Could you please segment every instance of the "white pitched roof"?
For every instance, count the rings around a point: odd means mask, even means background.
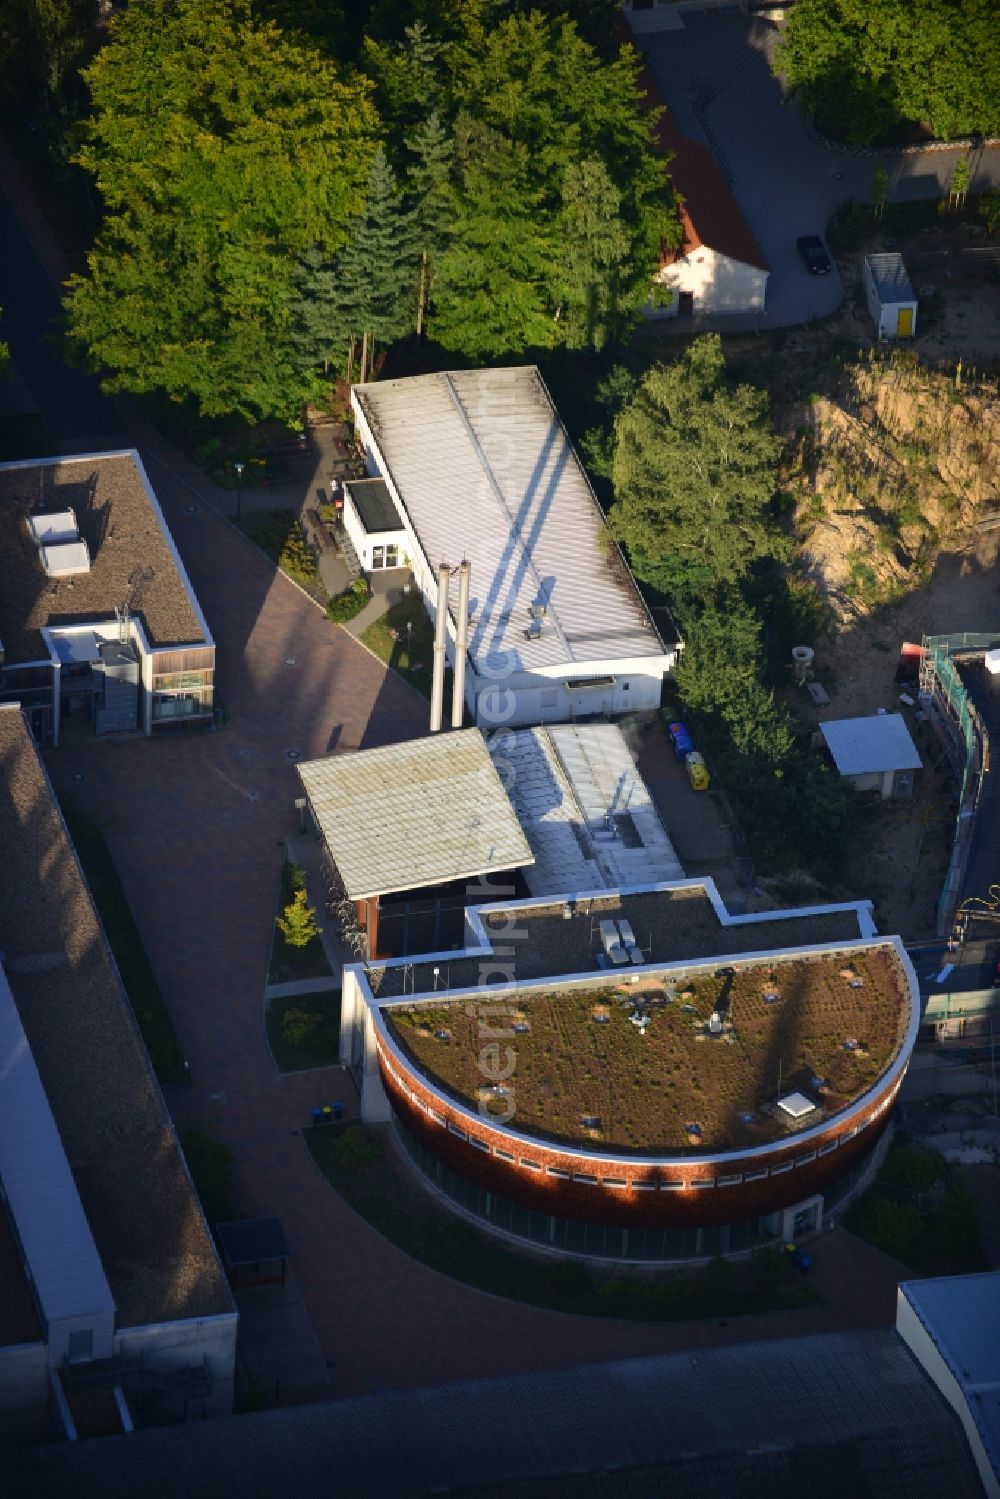
[[[114,1311],[113,1298],[6,975],[0,965],[0,1182],[45,1322]]]
[[[919,769],[922,763],[902,716],[897,713],[823,722],[819,725],[839,772],[847,776],[896,770]]]
[[[525,876],[532,894],[551,895],[680,879],[685,875],[619,727],[607,723],[526,729],[493,737],[492,750],[536,859]]]
[[[434,573],[442,559],[455,565],[464,557],[472,563],[470,650],[474,663],[509,650],[518,669],[664,656],[664,646],[615,544],[607,545],[603,514],[536,367],[524,367],[436,374],[356,386],[353,394],[377,445],[383,473],[395,489]],[[524,638],[532,623],[530,605],[546,605],[537,638]],[[457,579],[452,575],[451,612],[457,603]]]
[[[351,900],[356,900],[522,866],[532,862],[532,854],[479,730],[467,729],[352,754],[343,754],[301,764],[297,768],[316,819]]]

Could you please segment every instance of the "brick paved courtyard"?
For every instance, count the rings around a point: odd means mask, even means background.
[[[353,750],[425,732],[427,705],[344,632],[334,627],[238,533],[206,506],[187,512],[193,496],[151,462],[150,471],[218,644],[218,680],[230,723],[218,732],[185,734],[173,739],[102,741],[54,751],[47,757],[55,783],[101,819],[192,1071],[193,1085],[168,1099],[179,1126],[194,1116],[206,1120],[237,1154],[239,1193],[248,1214],[277,1214],[284,1220],[302,1293],[330,1370],[330,1391],[345,1394],[726,1342],[891,1321],[897,1267],[839,1232],[825,1240],[817,1256],[816,1288],[835,1297],[833,1305],[721,1324],[637,1324],[572,1317],[506,1303],[446,1279],[402,1254],[354,1214],[319,1176],[298,1134],[315,1103],[341,1098],[350,1113],[358,1105],[351,1080],[337,1069],[278,1077],[263,1039],[262,995],[283,840],[295,829],[297,784],[288,749],[308,756]]]

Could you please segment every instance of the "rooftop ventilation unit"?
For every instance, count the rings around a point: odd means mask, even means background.
[[[548,609],[544,602],[534,602],[528,606],[528,612],[531,619],[537,621],[544,618]]]
[[[542,629],[540,619],[533,619],[528,628],[524,630],[524,638],[529,641],[533,641],[541,638]]]
[[[43,568],[48,576],[57,578],[89,573],[91,562],[86,542],[80,537],[75,513],[71,508],[63,511],[32,515],[27,520],[27,526],[38,551]]]
[[[796,1121],[816,1111],[817,1105],[801,1092],[794,1092],[777,1100],[777,1106],[786,1115]]]

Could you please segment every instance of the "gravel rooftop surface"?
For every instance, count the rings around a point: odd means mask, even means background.
[[[0,633],[7,664],[48,659],[48,652],[40,634],[41,627],[113,619],[115,608],[128,603],[132,613],[141,619],[151,646],[201,642],[203,634],[156,513],[151,507],[139,473],[130,456],[61,461],[57,464],[0,470]],[[29,514],[72,508],[92,559],[89,573],[58,579],[47,577],[26,525]]]
[[[630,923],[647,962],[660,963],[855,939],[861,933],[855,913],[808,914],[723,928],[704,890],[690,888],[620,897],[616,895],[579,903],[571,920],[563,919],[563,902],[513,913],[513,922],[501,911],[488,920],[497,962],[482,957],[443,959],[393,968],[371,968],[371,989],[382,999],[513,980],[522,981],[598,970],[597,956],[602,950],[598,921],[623,915]],[[435,982],[434,966],[441,970]]]
[[[853,954],[741,964],[733,971],[706,970],[677,982],[643,975],[636,984],[602,981],[577,989],[517,994],[503,1019],[495,1003],[482,1013],[464,1000],[393,1007],[385,1014],[395,1038],[419,1068],[462,1102],[495,1111],[515,1106],[512,1125],[550,1138],[625,1150],[691,1151],[747,1147],[779,1140],[837,1114],[876,1082],[897,1054],[909,1015],[906,983],[893,947]],[[492,1039],[506,1026],[499,1057],[514,1069],[500,1092],[493,1091],[480,1066],[486,1025]],[[775,1109],[777,1098],[799,1090],[817,1107],[796,1122]],[[707,1032],[713,1011],[720,1016],[720,1034]],[[631,1017],[648,1016],[644,1034]]]
[[[116,1304],[119,1328],[232,1311],[231,1297],[121,982],[111,961],[97,915],[48,781],[20,711],[0,707],[0,943],[7,975]]]

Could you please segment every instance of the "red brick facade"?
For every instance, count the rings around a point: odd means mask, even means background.
[[[394,1110],[412,1134],[434,1155],[461,1175],[505,1197],[547,1213],[588,1222],[639,1227],[692,1227],[733,1222],[778,1210],[823,1191],[872,1148],[885,1126],[902,1076],[893,1076],[873,1095],[831,1121],[829,1128],[804,1140],[801,1133],[756,1154],[736,1151],[712,1158],[665,1156],[652,1162],[610,1153],[600,1158],[491,1125],[487,1118],[470,1116],[387,1051],[379,1037],[378,1052],[382,1080]]]

